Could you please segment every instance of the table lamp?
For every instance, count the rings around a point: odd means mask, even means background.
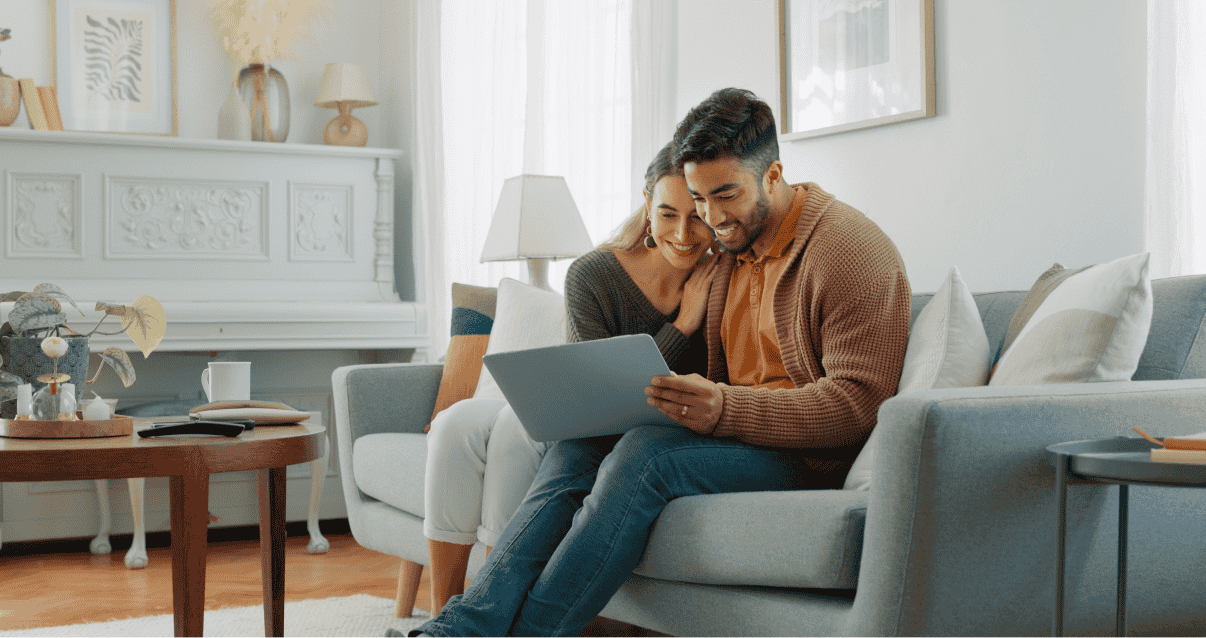
[[[481,256],[481,262],[526,259],[528,263],[529,284],[550,291],[547,274],[549,260],[579,256],[592,250],[593,245],[564,178],[560,176],[534,175],[525,174],[510,178],[504,182]]]
[[[313,105],[324,108],[337,108],[340,112],[327,126],[324,132],[324,143],[330,145],[365,146],[367,139],[367,131],[363,122],[351,115],[351,108],[374,106],[377,102],[361,68],[353,63],[329,63],[325,67],[318,94]]]

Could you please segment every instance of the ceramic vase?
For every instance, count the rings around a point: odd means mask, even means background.
[[[248,112],[251,132],[251,139],[256,141],[285,142],[289,129],[290,107],[287,83],[279,71],[263,64],[251,64],[240,71],[237,81],[239,95]]]
[[[20,111],[20,93],[18,79],[0,74],[0,126],[7,126],[13,123],[17,118]]]
[[[251,131],[251,119],[250,112],[241,99],[236,82],[232,82],[228,95],[219,112],[217,138],[222,139],[248,141],[252,140]]]

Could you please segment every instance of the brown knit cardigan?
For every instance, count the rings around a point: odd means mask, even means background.
[[[808,452],[811,467],[824,471],[847,467],[875,424],[879,405],[896,392],[908,338],[911,292],[902,260],[892,241],[870,219],[810,182],[806,200],[798,222],[796,238],[785,258],[791,261],[774,293],[774,312],[783,363],[795,389],[770,390],[723,385],[724,407],[712,434],[735,437],[751,444],[803,448],[829,448]],[[709,358],[708,379],[727,383],[727,368],[721,342],[721,321],[736,256],[723,254],[710,292],[706,323]]]

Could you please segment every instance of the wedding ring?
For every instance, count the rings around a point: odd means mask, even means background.
[[[681,416],[686,416],[688,411],[688,406],[684,405],[682,409]]]

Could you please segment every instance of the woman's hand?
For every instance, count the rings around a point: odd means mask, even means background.
[[[678,315],[673,325],[685,336],[690,337],[700,328],[706,310],[710,288],[720,256],[713,254],[704,258],[696,265],[684,286]]]
[[[651,378],[651,385],[646,387],[647,402],[675,421],[700,434],[710,434],[714,430],[723,410],[724,396],[719,385],[697,374],[686,375],[660,376]]]

